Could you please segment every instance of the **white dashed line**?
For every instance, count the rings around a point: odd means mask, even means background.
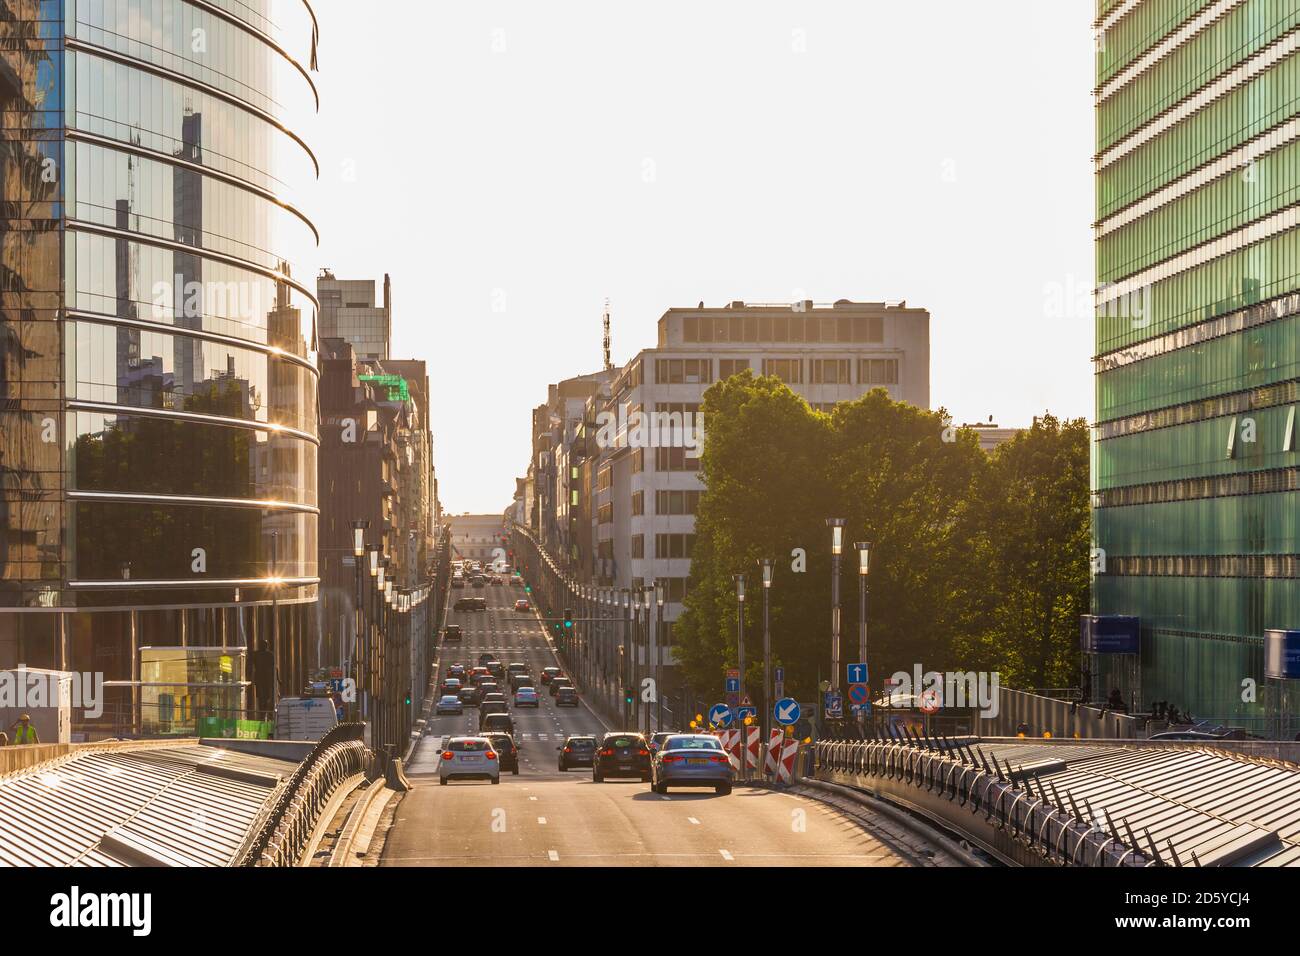
[[[720,849],[719,851],[724,860],[729,861],[734,861],[734,857],[728,850],[724,849]]]
[[[700,821],[696,818],[692,817],[688,817],[689,822],[694,825],[700,825]]]
[[[535,796],[529,796],[528,800],[536,801],[538,798]]]
[[[547,821],[546,817],[539,817],[537,818],[539,825],[546,825]]]
[[[559,862],[559,855],[557,851],[553,850],[548,850],[548,857],[551,862]]]

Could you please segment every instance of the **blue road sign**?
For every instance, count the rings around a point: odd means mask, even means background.
[[[756,708],[752,706],[740,706],[735,712],[735,719],[738,724],[743,724],[746,717],[752,718],[756,717]]]
[[[733,712],[724,704],[718,703],[711,708],[708,715],[709,722],[715,726],[725,727],[731,725],[733,718]]]
[[[725,693],[739,693],[740,689],[740,682],[739,678],[727,678],[725,681]]]
[[[777,722],[783,725],[793,724],[800,719],[801,709],[797,701],[791,698],[784,698],[777,701],[774,708],[774,716]]]
[[[774,681],[783,682],[784,678],[784,668],[780,666],[774,668]]]
[[[851,704],[856,706],[866,703],[869,698],[869,689],[865,684],[855,684],[850,685],[849,692],[849,699]]]
[[[851,663],[847,665],[848,673],[848,683],[853,684],[865,684],[869,682],[867,663]]]
[[[841,695],[835,692],[827,692],[824,695],[824,709],[826,718],[839,718],[843,716],[843,701]]]

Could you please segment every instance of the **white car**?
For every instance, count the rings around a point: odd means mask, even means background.
[[[438,769],[440,785],[447,785],[452,778],[487,779],[493,784],[500,784],[500,759],[488,738],[475,736],[450,737],[441,755]]]

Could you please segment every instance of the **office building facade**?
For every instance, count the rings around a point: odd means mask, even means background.
[[[371,280],[339,280],[329,269],[323,269],[317,278],[317,294],[320,304],[320,333],[322,337],[343,339],[351,345],[359,361],[382,361],[390,357],[392,332],[392,305],[390,276],[384,275],[382,301],[377,303],[375,282]]]
[[[1296,456],[1297,343],[1300,339],[1300,242],[1294,192],[1300,177],[1300,5],[1292,0],[1148,0],[1134,3],[1104,0],[1096,13],[1096,425],[1093,462],[1094,614],[1136,618],[1137,654],[1098,654],[1092,683],[1103,694],[1116,685],[1143,709],[1162,699],[1198,717],[1262,728],[1265,629],[1300,627],[1300,472]]]
[[[317,584],[315,297],[302,280],[313,273],[317,235],[306,206],[319,169],[308,144],[318,102],[313,82],[318,25],[304,0],[61,0],[13,0],[0,24],[0,177],[4,192],[0,229],[0,462],[5,477],[0,518],[0,668],[20,664],[99,673],[111,684],[103,726],[114,732],[154,722],[179,733],[195,709],[265,708],[278,688],[297,687],[308,668]],[[158,702],[141,685],[142,648],[182,648],[163,666],[154,656],[143,681],[176,685]],[[204,683],[228,685],[213,699]],[[222,649],[209,661],[194,648]]]

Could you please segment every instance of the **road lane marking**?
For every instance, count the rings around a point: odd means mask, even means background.
[[[700,821],[694,817],[688,817],[689,822],[694,825],[700,825]]]
[[[724,849],[720,849],[719,851],[724,860],[729,861],[734,861],[734,857],[728,850]]]
[[[546,825],[547,821],[546,817],[539,817],[537,818],[539,825]]]
[[[559,855],[557,851],[553,850],[548,850],[548,857],[551,862],[559,862]]]
[[[529,800],[536,801],[538,798],[535,796],[531,796],[530,795]]]

